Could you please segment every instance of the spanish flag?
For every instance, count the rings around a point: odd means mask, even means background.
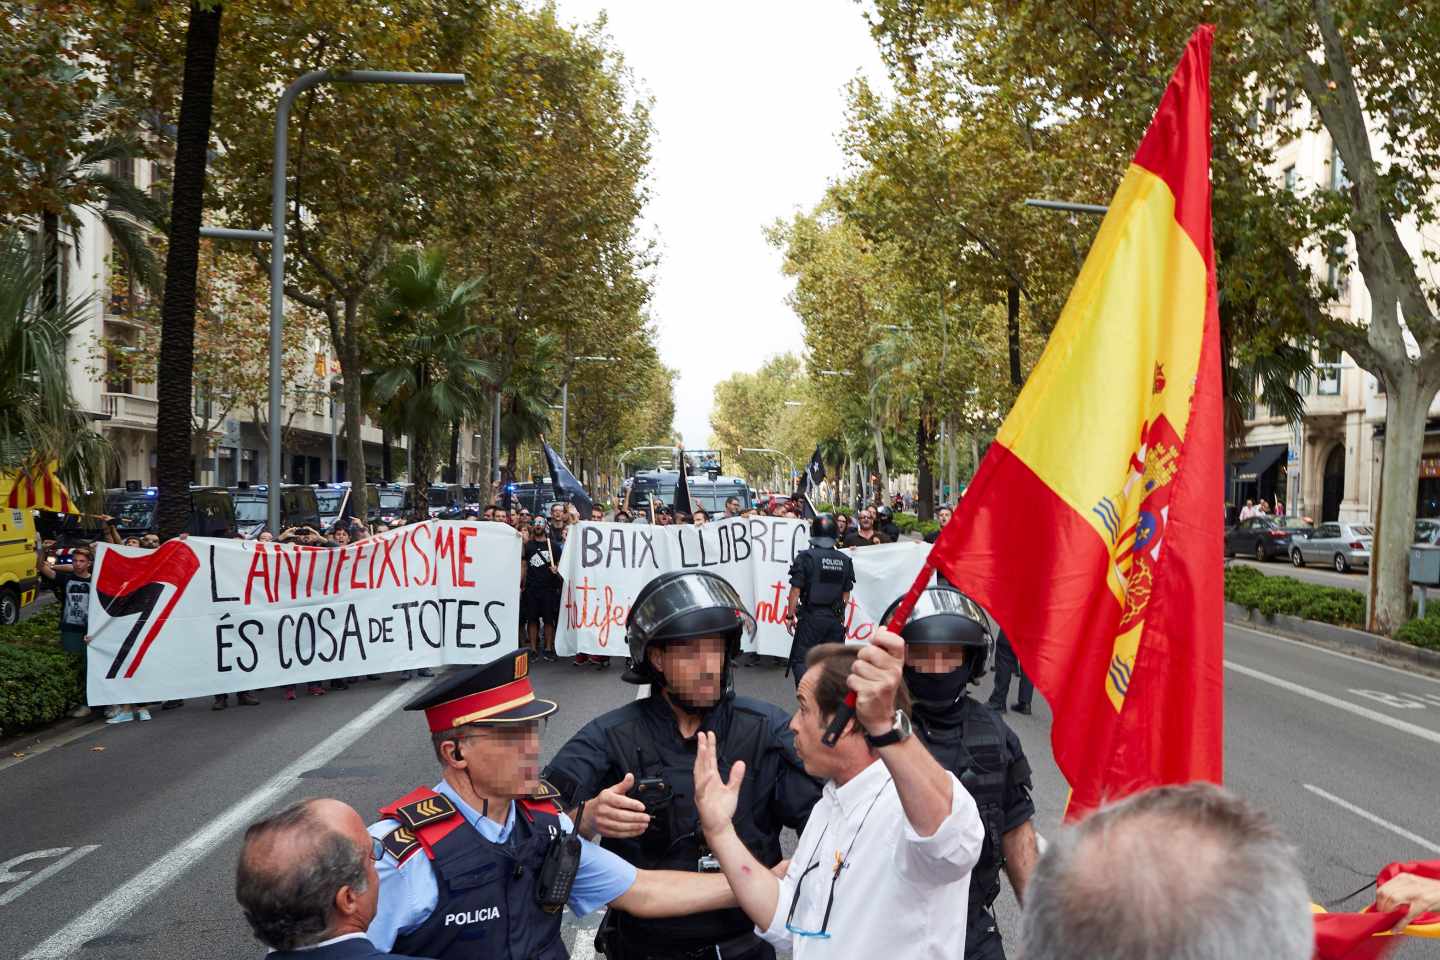
[[[1193,34],[1142,143],[1127,170],[1041,358],[927,563],[988,609],[1005,630],[1024,667],[1053,709],[1053,755],[1072,789],[1068,818],[1151,785],[1222,780],[1223,571],[1222,424],[1217,298],[1211,230],[1209,66],[1214,27],[1206,25]]]
[[[43,470],[23,471],[0,474],[0,500],[8,509],[17,510],[37,509],[64,514],[76,514],[80,513],[56,474],[58,464],[51,462]]]

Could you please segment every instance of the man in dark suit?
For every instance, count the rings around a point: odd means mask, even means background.
[[[248,828],[237,868],[236,895],[256,938],[272,950],[265,960],[370,960],[389,957],[411,960],[400,955],[381,952],[364,935],[376,913],[380,886],[375,864],[384,851],[380,840],[372,840],[361,817],[348,804],[332,799],[311,799],[300,802]]]

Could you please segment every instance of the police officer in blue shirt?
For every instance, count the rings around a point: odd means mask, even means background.
[[[619,857],[579,837],[555,801],[556,791],[538,777],[541,725],[558,705],[536,696],[528,675],[528,653],[515,652],[491,664],[444,677],[404,707],[425,712],[443,779],[432,788],[422,787],[381,808],[382,819],[368,828],[383,843],[386,853],[378,865],[381,897],[367,936],[378,949],[440,960],[507,960],[560,960],[569,956],[561,940],[561,910],[566,904],[579,916],[609,904],[640,916],[672,916],[736,906],[723,875],[638,870]]]

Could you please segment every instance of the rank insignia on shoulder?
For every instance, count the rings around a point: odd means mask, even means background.
[[[402,826],[385,835],[382,840],[385,851],[393,857],[398,864],[402,863],[417,850],[421,848],[420,841],[410,829]]]
[[[396,808],[395,817],[408,827],[417,828],[446,819],[458,812],[449,799],[443,795],[437,794]]]
[[[554,800],[558,801],[561,795],[558,789],[548,781],[540,778],[538,787],[528,799],[541,801],[548,800]]]

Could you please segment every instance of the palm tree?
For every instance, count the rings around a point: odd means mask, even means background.
[[[367,373],[364,383],[369,402],[379,409],[382,421],[395,430],[409,434],[413,441],[414,471],[413,482],[418,512],[428,512],[428,490],[444,436],[454,421],[479,414],[485,405],[486,385],[494,375],[490,364],[473,356],[473,348],[482,328],[467,321],[468,308],[476,299],[478,280],[452,285],[445,276],[442,254],[408,248],[386,267],[374,311],[375,322],[388,349],[379,352],[391,360]]]
[[[43,305],[44,277],[20,237],[12,233],[0,236],[0,471],[44,469],[51,462],[59,462],[61,478],[77,496],[87,489],[101,489],[110,455],[108,443],[92,429],[70,391],[65,347],[70,334],[85,321],[90,305],[83,301],[48,310]]]
[[[517,359],[515,368],[503,388],[500,439],[506,452],[505,481],[515,481],[518,451],[522,444],[538,439],[550,427],[552,420],[551,405],[558,399],[556,385],[561,375],[561,346],[558,339],[550,335],[541,335],[531,338],[527,352]]]

